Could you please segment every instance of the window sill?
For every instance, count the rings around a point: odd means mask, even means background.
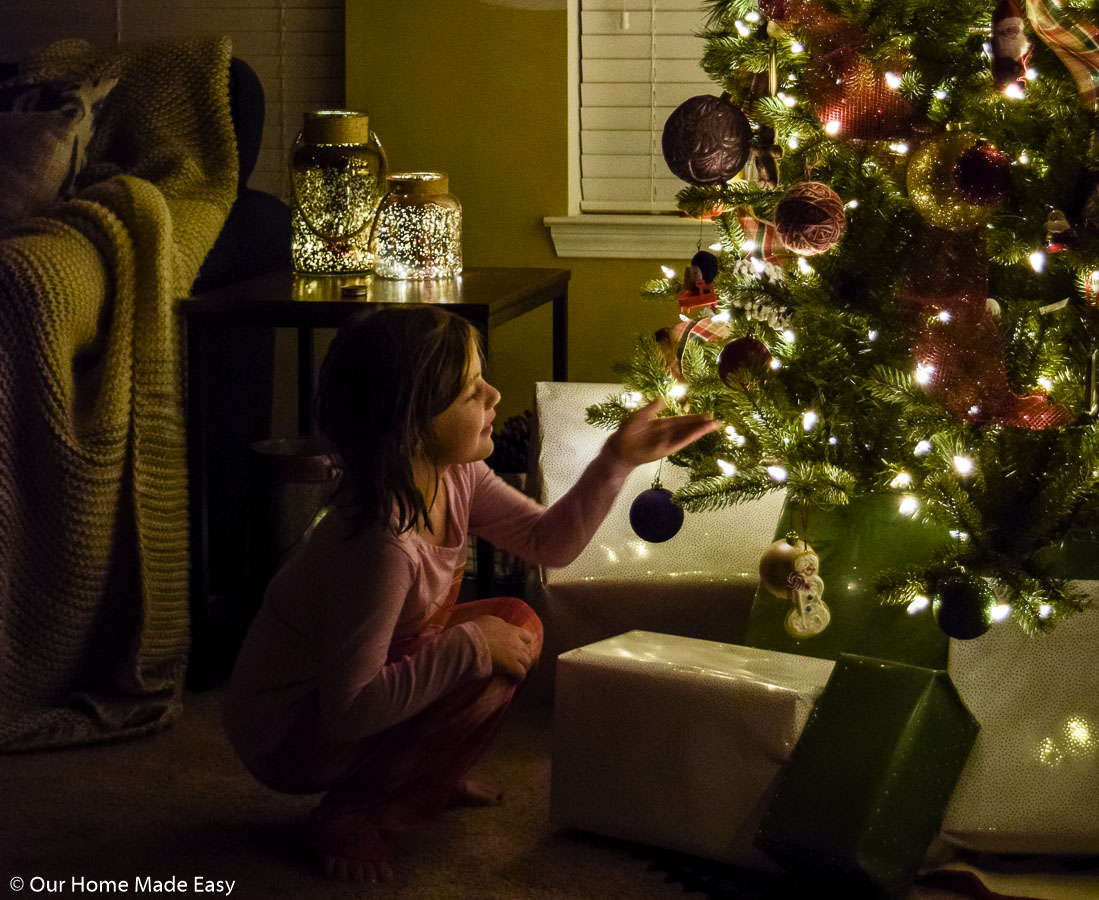
[[[717,240],[714,224],[684,217],[651,215],[580,214],[568,216],[545,217],[543,223],[549,227],[557,256],[564,257],[659,259],[691,257],[699,248],[699,242],[704,248]]]

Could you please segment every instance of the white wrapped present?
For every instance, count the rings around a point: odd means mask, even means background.
[[[751,845],[779,769],[787,759],[834,665],[832,661],[650,632],[633,631],[564,653],[558,660],[554,713],[550,818],[558,827],[571,827],[735,864],[773,870],[774,864]]]
[[[1011,623],[993,626],[985,635],[971,641],[950,641],[949,674],[981,729],[943,820],[943,836],[953,844],[971,850],[996,853],[1099,854],[1099,606],[1060,621],[1050,634],[1029,637]],[[1094,594],[1099,584],[1088,583]]]
[[[715,512],[687,514],[679,533],[664,543],[645,542],[632,531],[628,512],[635,498],[651,486],[658,466],[656,462],[636,468],[586,550],[569,566],[541,571],[527,595],[544,621],[546,636],[545,662],[552,661],[558,653],[634,629],[731,642],[742,638],[758,581],[758,563],[764,549],[772,542],[783,500],[781,491],[768,495],[764,499]],[[585,408],[622,391],[621,384],[544,382],[536,385],[537,430],[540,442],[537,461],[541,501],[549,505],[565,493],[597,454],[610,433],[585,422]],[[663,486],[673,491],[686,482],[685,470],[665,463],[660,474]]]

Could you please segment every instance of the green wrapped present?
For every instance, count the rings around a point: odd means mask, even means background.
[[[915,876],[929,845],[939,829],[947,805],[980,727],[963,703],[946,672],[847,654],[839,659],[782,774],[756,837],[755,845],[791,874],[807,877],[827,896],[850,898],[894,898],[900,896]]]
[[[911,615],[904,605],[882,605],[875,590],[878,575],[891,569],[934,559],[950,538],[944,526],[916,521],[899,513],[896,494],[873,494],[853,499],[847,506],[806,510],[786,504],[779,519],[775,542],[761,560],[760,582],[751,611],[745,646],[836,660],[844,652],[941,669],[946,669],[948,638],[939,627],[930,608]],[[791,552],[784,538],[793,532],[819,560],[818,571],[804,579],[798,569],[805,558]],[[818,626],[799,629],[793,615],[797,609],[811,608],[805,622]],[[812,591],[814,577],[821,590]],[[799,604],[798,595],[809,599]]]

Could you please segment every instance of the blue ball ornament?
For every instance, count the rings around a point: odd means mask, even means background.
[[[642,492],[632,503],[629,516],[632,529],[643,540],[653,543],[664,542],[675,536],[683,524],[684,512],[681,506],[674,501],[672,493],[666,489],[659,487],[654,487]]]

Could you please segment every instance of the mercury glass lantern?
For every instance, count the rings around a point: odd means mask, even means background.
[[[379,204],[386,191],[388,168],[385,154],[377,137],[370,129],[368,114],[353,110],[319,110],[305,113],[303,128],[296,141],[290,164],[290,179],[293,203],[292,222],[292,263],[296,272],[315,275],[335,275],[371,272],[374,260],[370,247],[371,231]]]
[[[389,190],[379,206],[372,243],[375,254],[375,275],[395,279],[420,280],[452,277],[462,272],[461,204],[449,191],[448,175],[437,172],[392,173],[388,179]]]

